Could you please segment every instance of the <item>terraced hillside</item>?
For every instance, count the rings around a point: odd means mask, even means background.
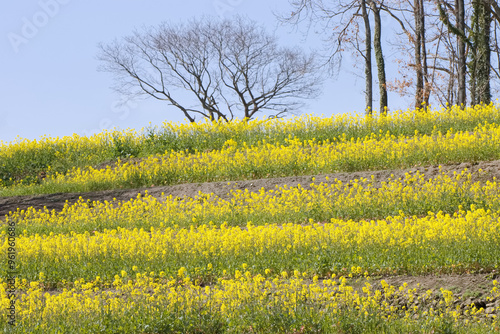
[[[2,332],[217,333],[489,333],[499,331],[500,293],[497,286],[500,254],[500,159],[500,107],[493,105],[464,109],[419,110],[372,117],[342,115],[330,118],[305,116],[289,120],[254,121],[223,124],[165,125],[140,131],[106,132],[93,137],[43,138],[37,141],[19,141],[0,145],[0,213],[3,217],[2,245],[5,267],[1,280]]]

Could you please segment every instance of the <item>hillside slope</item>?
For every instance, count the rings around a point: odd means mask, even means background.
[[[419,172],[424,175],[426,179],[431,178],[442,172],[452,176],[454,172],[459,173],[465,169],[472,173],[472,181],[491,181],[495,178],[500,180],[500,160],[494,161],[483,161],[475,164],[467,163],[444,165],[436,165],[424,167],[418,167],[407,169],[401,169],[347,173],[337,173],[317,175],[299,176],[226,182],[194,183],[133,189],[118,189],[92,192],[76,193],[63,193],[8,197],[0,197],[0,215],[2,219],[11,211],[26,210],[29,206],[40,210],[45,207],[49,210],[61,210],[66,202],[75,203],[81,196],[84,200],[95,201],[111,201],[115,199],[119,201],[126,201],[136,197],[139,193],[144,194],[146,190],[150,196],[159,198],[163,195],[177,197],[193,197],[199,193],[212,193],[222,198],[226,198],[231,189],[246,189],[250,192],[257,192],[261,189],[269,190],[279,186],[286,185],[293,188],[299,184],[306,189],[309,189],[314,177],[316,183],[322,182],[330,184],[336,179],[346,183],[352,180],[364,178],[370,179],[373,174],[375,183],[386,181],[390,178],[395,179],[404,178],[405,174]]]

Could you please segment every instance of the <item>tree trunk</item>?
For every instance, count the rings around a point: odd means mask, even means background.
[[[387,88],[385,70],[385,64],[383,55],[382,51],[381,38],[381,26],[380,9],[377,5],[374,0],[370,0],[371,7],[373,11],[374,15],[374,48],[376,61],[377,65],[379,85],[380,95],[380,114],[387,114],[388,99],[387,94]]]
[[[414,46],[415,50],[416,80],[415,108],[417,109],[422,107],[424,86],[423,82],[423,78],[421,50],[422,41],[421,38],[421,26],[422,22],[421,17],[422,15],[420,11],[421,10],[420,1],[422,0],[414,0],[414,9],[415,31]]]
[[[458,40],[458,89],[457,104],[465,106],[466,104],[466,56],[465,51],[466,47],[464,38],[461,36],[457,36]],[[465,35],[465,17],[464,0],[456,0],[457,18],[456,16],[457,24],[457,28],[464,37]]]
[[[479,102],[482,103],[489,104],[491,101],[490,76],[490,68],[491,64],[490,57],[491,53],[490,48],[491,20],[491,7],[487,1],[481,1],[480,7],[479,25],[478,48],[477,47],[478,55],[477,87],[477,94],[479,98]]]
[[[471,105],[475,105],[478,104],[477,89],[477,67],[478,63],[477,58],[477,47],[478,13],[478,1],[474,0],[472,4],[473,8],[473,12],[471,20],[471,61],[469,62],[470,82],[471,101]]]
[[[373,108],[373,90],[372,67],[372,62],[371,58],[372,56],[371,33],[371,28],[365,0],[361,0],[361,9],[365,27],[365,65],[365,96],[366,106],[365,110],[367,114],[371,115]]]
[[[491,64],[490,57],[491,52],[490,45],[491,21],[491,2],[484,0],[473,0],[472,34],[471,76],[471,83],[472,104],[477,104],[482,103],[489,104],[491,101],[490,74],[490,68]]]
[[[420,0],[420,33],[421,41],[422,49],[421,47],[422,53],[422,70],[424,81],[423,101],[425,105],[429,105],[430,93],[431,88],[429,82],[428,65],[427,60],[426,34],[425,19],[425,15],[424,0]]]

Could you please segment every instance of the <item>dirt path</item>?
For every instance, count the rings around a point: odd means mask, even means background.
[[[267,190],[273,189],[276,185],[281,186],[286,184],[291,187],[301,184],[307,190],[315,177],[315,183],[333,183],[335,179],[345,182],[356,179],[369,178],[373,175],[376,183],[384,182],[393,175],[392,179],[404,178],[405,173],[414,173],[418,171],[425,175],[426,179],[439,175],[439,165],[424,167],[418,167],[407,169],[338,173],[309,176],[297,176],[267,179],[247,180],[224,182],[195,183],[134,189],[125,189],[78,193],[60,193],[44,195],[36,195],[9,197],[0,198],[0,217],[4,217],[10,211],[14,211],[18,208],[22,210],[31,207],[42,210],[44,206],[51,210],[61,210],[66,202],[74,203],[81,197],[86,200],[95,201],[127,200],[137,197],[138,193],[144,194],[145,190],[154,197],[161,197],[162,193],[176,197],[194,197],[200,191],[204,193],[213,193],[222,198],[227,198],[229,193],[230,189],[247,189],[251,192],[256,192],[263,188]],[[442,165],[441,171],[452,175],[454,171],[460,172],[466,168],[473,174],[473,181],[500,179],[500,160],[485,162],[480,162],[476,164],[466,163],[446,165]],[[324,178],[328,176],[329,182]]]
[[[498,309],[500,306],[500,298],[491,296],[491,291],[493,287],[493,280],[498,278],[498,273],[492,273],[488,274],[451,274],[410,276],[406,275],[401,276],[372,278],[371,283],[374,289],[383,290],[381,280],[385,280],[388,285],[393,286],[397,289],[405,284],[407,285],[407,289],[415,289],[415,296],[425,296],[427,290],[431,290],[432,294],[425,305],[414,302],[410,302],[407,298],[393,298],[387,302],[391,305],[397,307],[405,306],[407,310],[417,305],[420,309],[436,308],[439,307],[439,301],[443,300],[443,296],[440,289],[450,290],[453,294],[453,306],[461,309],[462,311],[472,304],[478,309],[483,309],[482,315],[486,317],[498,314]],[[356,290],[360,291],[366,282],[363,278],[358,280],[351,280],[348,284],[353,286]]]

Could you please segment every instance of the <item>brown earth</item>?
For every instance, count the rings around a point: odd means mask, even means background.
[[[417,302],[410,302],[407,298],[395,297],[387,301],[392,305],[398,307],[405,306],[406,309],[410,309],[414,306],[419,306],[420,309],[437,308],[440,302],[444,299],[440,289],[452,291],[453,295],[453,306],[463,310],[473,305],[478,309],[483,309],[483,316],[488,317],[495,315],[500,315],[500,299],[491,296],[491,291],[494,286],[492,282],[499,277],[498,273],[494,272],[487,274],[467,274],[431,275],[411,276],[405,275],[390,277],[372,277],[371,282],[373,289],[383,290],[381,282],[382,279],[391,286],[398,288],[406,284],[408,290],[413,288],[415,296],[424,296],[428,290],[433,291],[424,305]],[[352,279],[347,283],[359,291],[365,286],[366,279],[362,278],[360,279]]]
[[[404,169],[325,174],[319,175],[297,176],[267,179],[247,180],[224,182],[195,183],[135,189],[123,189],[81,193],[60,193],[44,195],[35,195],[0,198],[0,214],[2,218],[11,211],[33,207],[37,209],[61,210],[66,202],[74,203],[81,197],[86,200],[97,201],[127,200],[137,197],[138,193],[144,194],[146,189],[150,195],[159,198],[163,195],[177,197],[195,197],[199,192],[206,193],[213,193],[222,198],[228,198],[230,189],[241,190],[247,189],[251,192],[257,192],[261,189],[269,190],[279,186],[286,185],[293,188],[299,184],[306,189],[310,188],[310,183],[333,183],[335,179],[346,183],[352,180],[365,178],[370,179],[373,174],[375,185],[390,179],[404,178],[405,174],[419,172],[424,175],[426,179],[433,178],[443,172],[452,176],[454,172],[458,173],[466,168],[472,175],[472,181],[492,181],[500,178],[500,160],[475,163],[467,163],[443,165],[436,165]],[[465,303],[475,302],[482,307],[483,301],[486,308],[499,303],[500,301],[487,301],[482,297],[492,288],[492,279],[498,279],[498,272],[478,274],[409,276],[384,277],[390,285],[399,286],[406,282],[410,288],[415,288],[420,283],[418,290],[424,292],[429,288],[438,293],[440,288],[451,290]]]
[[[390,179],[404,178],[405,173],[414,173],[419,172],[425,175],[426,179],[432,178],[440,174],[439,164],[425,167],[417,167],[406,169],[337,173],[317,175],[283,177],[279,178],[217,182],[180,184],[176,185],[134,189],[117,189],[93,192],[75,193],[62,193],[8,197],[0,197],[0,218],[18,208],[22,210],[31,207],[38,209],[61,210],[66,202],[74,203],[81,197],[85,200],[96,201],[129,200],[137,197],[138,193],[144,194],[146,189],[151,196],[158,197],[171,195],[175,197],[195,197],[199,192],[206,193],[212,193],[222,198],[227,198],[231,189],[247,189],[251,192],[257,192],[261,189],[269,190],[279,186],[285,185],[292,187],[299,185],[309,190],[311,183],[333,183],[336,178],[344,183],[357,179],[374,177],[375,186],[381,182]],[[495,178],[500,180],[500,160],[486,161],[473,164],[469,163],[442,165],[440,170],[451,175],[455,172],[460,172],[466,168],[471,172],[473,181],[491,181]]]

